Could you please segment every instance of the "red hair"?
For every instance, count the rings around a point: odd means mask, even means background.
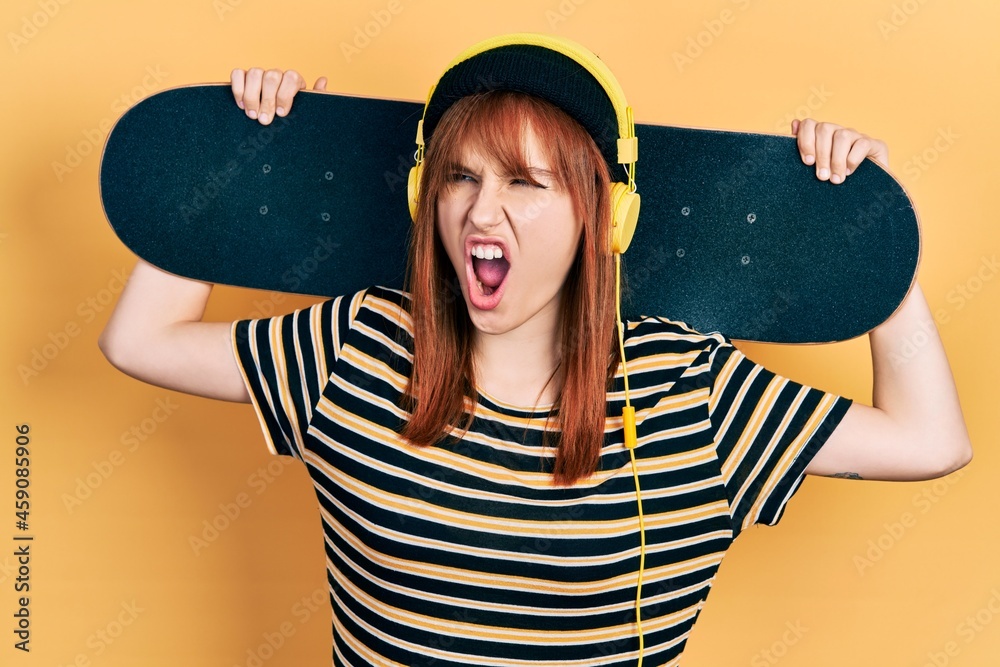
[[[584,221],[581,242],[565,283],[560,316],[560,348],[563,382],[552,414],[558,419],[558,432],[546,431],[546,444],[556,442],[555,481],[567,485],[596,471],[604,438],[607,392],[619,361],[614,326],[614,265],[609,249],[610,228],[609,171],[600,150],[582,126],[558,107],[540,98],[513,91],[493,91],[464,97],[448,108],[428,142],[421,176],[419,200],[410,251],[407,286],[412,296],[414,331],[414,362],[403,405],[413,414],[401,434],[415,445],[432,445],[447,432],[468,430],[473,415],[465,412],[465,399],[477,400],[472,352],[472,326],[458,280],[436,232],[436,206],[439,193],[448,185],[451,164],[460,162],[462,150],[468,142],[507,173],[520,177],[528,174],[523,135],[529,124],[539,138],[559,185],[570,193],[575,214]]]

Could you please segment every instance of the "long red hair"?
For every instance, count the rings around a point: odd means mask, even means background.
[[[472,351],[472,326],[455,272],[436,233],[436,206],[439,194],[448,184],[451,164],[458,163],[467,142],[509,174],[528,174],[522,134],[529,125],[540,138],[559,185],[571,194],[575,214],[584,221],[580,246],[565,283],[560,316],[560,346],[563,383],[552,413],[558,421],[558,430],[546,432],[546,442],[557,446],[554,474],[557,483],[569,484],[596,471],[604,438],[607,392],[619,361],[614,326],[614,262],[609,250],[610,221],[609,172],[600,150],[581,125],[556,106],[540,98],[513,91],[492,91],[464,97],[447,109],[427,144],[420,185],[420,194],[410,251],[407,286],[411,294],[414,332],[414,362],[403,405],[412,415],[401,434],[415,445],[432,445],[449,432],[468,430],[472,415],[464,410],[466,397],[475,402],[477,396]]]

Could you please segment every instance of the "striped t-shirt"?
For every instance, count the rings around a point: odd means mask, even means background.
[[[232,340],[271,452],[303,460],[313,481],[322,518],[333,615],[333,664],[462,667],[473,665],[635,665],[639,653],[634,609],[640,548],[636,493],[628,454],[623,445],[621,415],[624,398],[620,369],[608,398],[605,440],[597,472],[569,487],[552,484],[553,450],[541,445],[547,411],[510,405],[480,393],[470,430],[460,439],[449,437],[430,447],[410,446],[398,436],[408,414],[399,407],[412,362],[412,324],[405,292],[372,288],[277,318],[235,323]],[[642,606],[646,665],[676,665],[728,546],[741,531],[757,523],[774,525],[802,481],[806,466],[846,412],[851,401],[781,378],[744,357],[722,334],[700,334],[680,323],[656,317],[627,323],[625,346],[638,438],[636,450],[647,541]]]

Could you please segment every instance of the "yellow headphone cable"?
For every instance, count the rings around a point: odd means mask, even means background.
[[[620,294],[621,258],[620,253],[615,253],[615,268],[616,290],[615,294],[616,308],[616,328],[623,374],[625,399],[625,406],[623,410],[623,426],[624,444],[629,453],[632,473],[635,485],[640,536],[640,556],[635,607],[635,614],[639,646],[638,666],[642,667],[644,650],[644,639],[642,627],[641,610],[642,587],[645,563],[645,549],[646,545],[641,492],[636,460],[634,451],[637,443],[635,411],[630,401],[629,385],[624,345],[624,325],[621,319]]]

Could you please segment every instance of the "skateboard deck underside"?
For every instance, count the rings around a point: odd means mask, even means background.
[[[323,296],[346,294],[374,284],[402,288],[410,223],[406,197],[406,178],[413,161],[415,127],[423,109],[420,103],[309,92],[300,92],[290,115],[263,127],[237,109],[226,84],[169,89],[140,102],[120,119],[107,140],[101,168],[101,195],[108,219],[123,243],[144,260],[175,274],[214,283]],[[892,176],[868,159],[841,186],[815,179],[814,168],[801,163],[794,137],[638,124],[639,150],[636,178],[642,203],[637,232],[622,261],[624,273],[623,316],[655,315],[681,321],[700,331],[721,331],[731,338],[782,343],[808,343],[847,340],[870,330],[892,315],[913,284],[920,253],[919,226],[910,199]]]

